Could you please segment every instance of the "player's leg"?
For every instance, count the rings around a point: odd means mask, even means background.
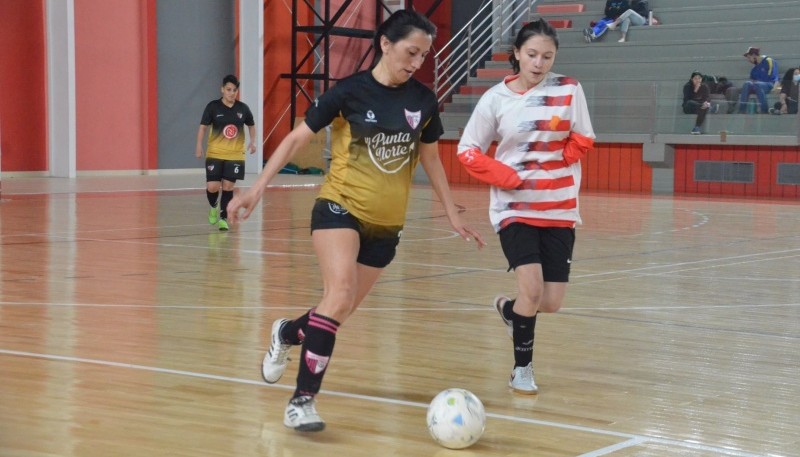
[[[244,161],[233,161],[225,160],[223,166],[223,170],[221,188],[220,208],[218,228],[223,231],[228,230],[227,215],[227,205],[233,199],[235,185],[237,180],[244,179],[245,168],[244,167]]]
[[[208,220],[210,224],[215,225],[219,219],[219,211],[218,204],[223,172],[222,160],[210,158],[206,158],[205,162],[206,178],[206,191],[207,199],[211,207],[208,214]]]
[[[499,234],[502,249],[509,263],[509,268],[514,270],[518,288],[516,300],[500,296],[496,298],[494,304],[507,326],[512,339],[514,352],[514,365],[508,385],[517,393],[534,394],[539,390],[533,379],[532,359],[533,355],[533,345],[536,317],[543,290],[543,284],[539,243],[539,229],[525,224],[515,223],[501,230]]]

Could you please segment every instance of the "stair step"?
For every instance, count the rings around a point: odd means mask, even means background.
[[[585,6],[582,4],[549,4],[547,5],[538,5],[536,8],[537,13],[542,14],[548,14],[573,13],[580,13],[585,10]]]
[[[494,78],[498,79],[498,82],[508,75],[512,74],[512,70],[509,68],[485,68],[477,70],[477,77],[482,78]]]
[[[548,19],[548,23],[553,27],[557,29],[572,28],[572,20],[568,19]]]

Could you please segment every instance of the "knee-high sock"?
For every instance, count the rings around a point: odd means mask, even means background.
[[[313,396],[318,393],[335,345],[336,333],[340,324],[331,318],[315,313],[309,316],[305,339],[302,346],[300,365],[294,398],[305,395]]]
[[[298,345],[302,344],[305,338],[306,327],[309,321],[310,316],[314,314],[314,307],[303,315],[296,319],[291,321],[283,327],[280,337],[283,342],[293,345]]]
[[[219,195],[219,191],[215,192],[211,192],[207,190],[207,197],[208,201],[212,208],[217,206],[217,203]]]
[[[536,315],[529,317],[519,315],[513,311],[513,307],[515,300],[511,300],[503,307],[503,313],[506,318],[512,321],[514,354],[515,362],[515,367],[523,367],[532,362],[536,319]]]
[[[228,203],[232,200],[233,196],[233,190],[229,191],[223,190],[220,203],[220,219],[227,219],[227,207]]]

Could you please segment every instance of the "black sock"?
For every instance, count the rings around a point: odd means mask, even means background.
[[[503,308],[503,315],[512,322],[515,365],[517,367],[524,367],[532,362],[533,351],[536,319],[536,315],[528,317],[519,315],[513,311],[513,300]]]
[[[207,190],[207,197],[208,201],[211,206],[212,207],[216,207],[219,195],[219,191],[213,193]]]
[[[309,316],[308,326],[306,326],[305,337],[302,347],[299,372],[298,372],[296,389],[293,398],[306,395],[313,396],[318,393],[335,345],[336,336],[340,323],[328,317],[314,313]]]
[[[220,204],[220,219],[227,219],[227,207],[228,203],[232,200],[233,196],[233,190],[229,191],[223,190],[221,199]]]
[[[303,343],[305,336],[306,327],[308,323],[310,315],[314,313],[314,307],[303,315],[296,319],[291,321],[285,325],[283,327],[280,334],[281,341],[293,345],[299,345]]]

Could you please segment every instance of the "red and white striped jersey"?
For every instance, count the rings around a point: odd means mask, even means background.
[[[595,138],[583,89],[576,79],[551,72],[535,87],[522,94],[512,91],[506,84],[519,76],[510,76],[490,89],[481,97],[466,126],[458,147],[458,154],[476,148],[486,154],[493,141],[497,141],[496,160],[517,171],[524,184],[516,189],[504,189],[492,185],[490,192],[490,220],[495,230],[499,231],[512,222],[521,222],[544,227],[572,227],[581,222],[578,201],[581,178],[580,162],[569,163],[564,160],[564,147],[572,132],[592,140]]]

